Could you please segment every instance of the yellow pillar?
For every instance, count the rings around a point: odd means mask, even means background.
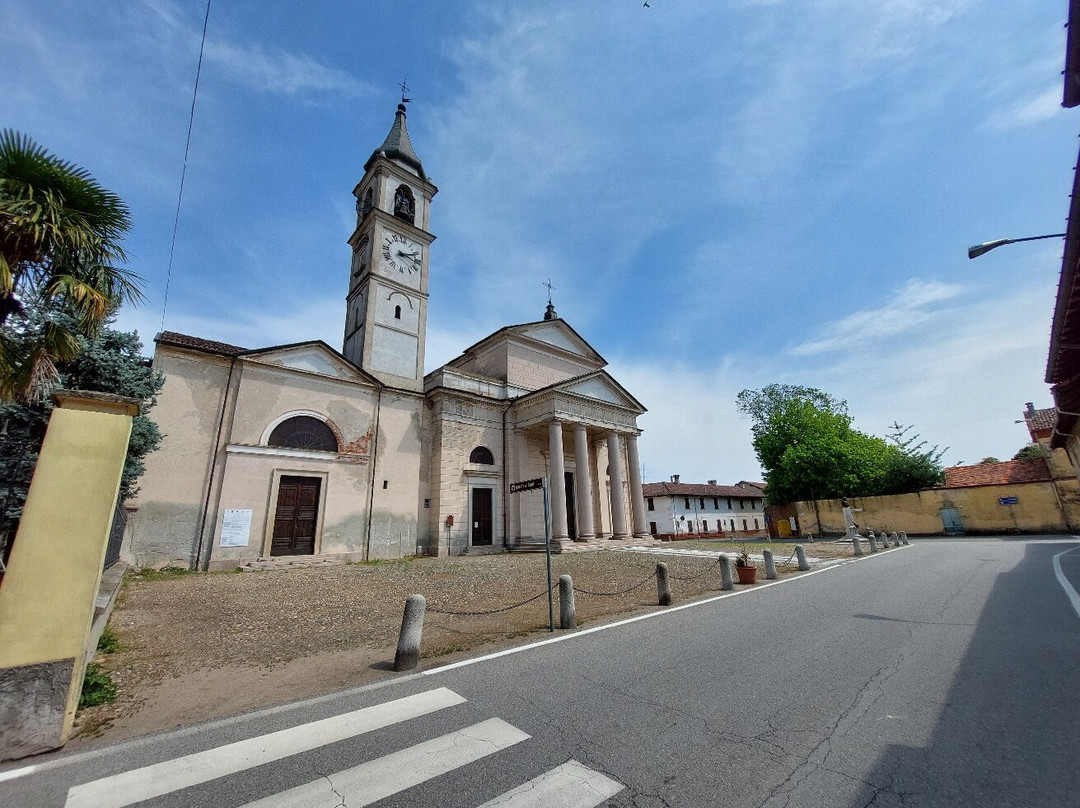
[[[133,418],[139,411],[138,401],[114,395],[62,390],[53,397],[58,407],[52,412],[0,592],[0,760],[16,758],[62,746],[70,733],[81,689],[86,660],[86,646]]]

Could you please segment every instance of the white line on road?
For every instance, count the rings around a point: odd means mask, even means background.
[[[33,765],[23,767],[2,772],[0,772],[0,782],[26,776],[38,770],[40,766],[34,765]]]
[[[546,808],[553,805],[562,808],[593,808],[624,789],[623,785],[571,759],[571,760],[484,804],[478,808]]]
[[[439,688],[430,691],[218,747],[96,780],[70,788],[65,808],[119,808],[277,760],[465,702],[465,698],[446,688]]]
[[[320,779],[250,803],[242,808],[340,808],[343,804],[353,808],[368,805],[528,739],[528,735],[497,717],[466,728],[333,774],[325,775]]]
[[[1076,547],[1062,552],[1055,555],[1052,561],[1055,574],[1059,583],[1063,588],[1073,607],[1079,618],[1080,616],[1080,595],[1064,574],[1060,562],[1061,555],[1062,556],[1080,549],[1080,547]]]

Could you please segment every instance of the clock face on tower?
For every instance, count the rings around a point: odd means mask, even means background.
[[[406,237],[396,233],[388,233],[383,237],[382,246],[382,255],[389,268],[410,276],[421,269],[422,253],[422,245]]]

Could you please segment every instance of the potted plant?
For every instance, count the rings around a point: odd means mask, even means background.
[[[756,583],[756,577],[757,569],[755,565],[750,562],[749,556],[744,545],[743,550],[736,558],[736,570],[740,584],[752,584]]]

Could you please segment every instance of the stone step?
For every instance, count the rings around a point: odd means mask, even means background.
[[[346,562],[339,557],[329,556],[299,555],[301,556],[285,556],[263,557],[247,563],[240,567],[243,572],[325,567],[342,565]]]

